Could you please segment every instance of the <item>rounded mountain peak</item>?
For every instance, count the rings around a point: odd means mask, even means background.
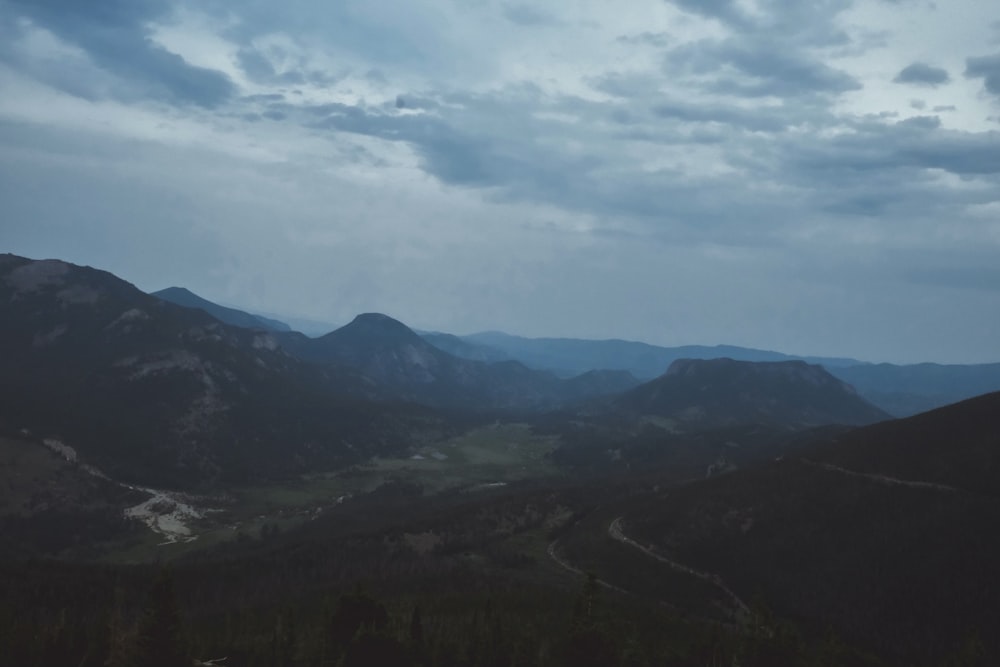
[[[420,340],[418,335],[401,322],[389,316],[379,313],[364,313],[358,315],[348,324],[330,335],[340,339],[357,339],[372,343],[402,343]]]

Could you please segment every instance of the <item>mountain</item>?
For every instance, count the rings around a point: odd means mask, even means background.
[[[54,440],[46,441],[20,433],[0,433],[0,467],[3,483],[0,487],[0,559],[12,557],[19,558],[35,553],[56,553],[72,547],[83,558],[97,541],[137,532],[138,528],[126,520],[123,510],[142,501],[146,495],[94,474],[74,461],[70,451]]]
[[[927,363],[908,365],[896,365],[883,363],[831,368],[831,373],[853,386],[870,401],[895,416],[909,416],[986,393],[1000,390],[1000,363],[963,365],[946,365]]]
[[[404,324],[384,314],[367,313],[359,315],[348,325],[315,339],[292,333],[279,336],[282,345],[290,354],[313,363],[334,363],[353,368],[400,399],[441,407],[471,409],[536,410],[549,409],[573,401],[622,391],[635,385],[637,381],[626,373],[599,374],[564,380],[549,372],[530,369],[518,362],[509,360],[490,363],[456,357],[431,344]]]
[[[818,366],[799,361],[771,362],[746,362],[723,358],[708,360],[678,360],[660,377],[615,396],[590,401],[564,413],[550,414],[536,420],[536,432],[559,437],[559,445],[551,456],[558,465],[586,474],[618,474],[657,470],[665,482],[692,479],[729,472],[781,455],[785,450],[816,439],[818,433],[837,434],[854,426],[887,420],[889,416],[860,397],[849,387]]]
[[[112,477],[137,483],[183,487],[288,477],[307,470],[330,469],[362,460],[375,453],[399,449],[442,428],[442,421],[424,408],[372,402],[382,394],[370,381],[348,368],[305,364],[282,351],[273,333],[227,326],[201,310],[181,307],[144,293],[109,273],[56,260],[37,261],[5,254],[0,257],[0,391],[0,425],[58,439]]]
[[[860,473],[921,481],[958,488],[974,493],[1000,497],[1000,392],[994,392],[904,419],[877,424],[839,436],[814,451],[813,458]]]
[[[782,361],[798,359],[831,367],[861,364],[858,360],[839,358],[815,357],[798,357],[775,352],[727,345],[707,346],[694,345],[674,347],[665,347],[624,340],[591,340],[564,338],[526,338],[498,332],[484,332],[461,337],[466,342],[499,350],[530,367],[550,370],[564,376],[576,375],[590,370],[603,369],[626,370],[639,379],[657,378],[677,359],[708,359],[725,357],[745,361]]]
[[[833,424],[861,425],[888,419],[888,415],[859,397],[850,386],[835,378],[820,366],[799,361],[751,362],[722,358],[710,360],[686,359],[675,361],[662,376],[626,392],[612,403],[614,409],[621,412],[667,418],[685,430],[723,427],[741,424],[762,424],[801,428]]]
[[[745,599],[755,596],[780,617],[800,620],[820,634],[829,627],[846,640],[908,664],[942,664],[972,640],[985,642],[995,656],[1000,646],[993,629],[1000,623],[1000,537],[993,528],[1000,522],[1000,440],[997,436],[996,415],[1000,415],[1000,392],[916,416],[865,427],[810,446],[800,446],[768,464],[692,484],[663,490],[620,510],[625,534],[659,555],[713,575]]]
[[[276,320],[219,305],[205,299],[182,287],[170,287],[150,294],[164,300],[182,306],[190,308],[199,308],[223,323],[248,329],[274,331],[291,331],[289,324]]]
[[[438,332],[426,332],[420,334],[423,339],[435,347],[452,355],[464,359],[492,363],[509,360],[510,356],[498,349],[485,345],[469,342],[460,337],[450,334]]]
[[[784,353],[725,345],[664,347],[622,340],[590,340],[559,338],[525,338],[498,332],[485,332],[457,338],[473,347],[462,350],[453,342],[455,354],[471,358],[488,350],[494,354],[498,351],[533,368],[550,370],[562,376],[576,375],[589,370],[602,369],[627,370],[640,380],[656,378],[675,361],[683,358],[698,359],[729,358],[736,360],[759,362],[799,360],[823,366],[833,375],[853,386],[862,397],[893,416],[908,416],[988,392],[1000,390],[1000,364],[946,365],[928,363],[911,365],[871,364],[848,358],[788,355]]]

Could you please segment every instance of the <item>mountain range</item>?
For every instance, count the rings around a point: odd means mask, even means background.
[[[884,416],[813,366],[676,362],[665,375],[642,386],[625,370],[592,370],[568,379],[512,361],[485,362],[459,358],[435,347],[400,322],[380,313],[361,314],[352,323],[316,339],[294,332],[263,330],[266,321],[216,308],[190,293],[168,289],[167,296],[191,303],[186,307],[143,292],[108,273],[55,260],[34,261],[6,254],[0,262],[1,345],[10,352],[2,361],[0,418],[9,426],[63,439],[94,464],[121,478],[181,486],[292,475],[299,471],[342,466],[389,449],[399,451],[449,428],[450,418],[426,408],[480,412],[562,410],[616,395],[618,412],[654,413],[706,429],[747,421],[795,428],[829,422],[856,424]],[[212,312],[249,327],[220,322]],[[842,395],[836,398],[816,393],[815,387]],[[830,409],[843,403],[861,412]]]
[[[798,360],[824,367],[833,375],[853,386],[861,396],[893,416],[904,417],[1000,389],[1000,363],[953,365],[926,363],[905,365],[863,362],[853,358],[791,355],[779,352],[728,345],[691,345],[667,347],[625,340],[588,340],[568,338],[527,338],[499,332],[486,332],[461,336],[439,332],[418,332],[423,339],[438,349],[461,359],[486,363],[517,361],[531,369],[550,372],[562,378],[576,377],[592,371],[624,371],[641,381],[659,377],[675,360],[727,358],[740,361],[769,362]],[[179,304],[201,308],[231,325],[287,331],[289,325],[262,316],[219,306],[181,288],[170,288],[153,294]],[[538,397],[534,405],[557,403],[556,398]],[[625,386],[618,383],[594,391],[611,390]],[[302,347],[289,343],[294,350]]]
[[[25,429],[39,436],[57,438],[108,474],[128,481],[182,487],[205,485],[219,480],[246,481],[287,476],[313,468],[345,465],[384,450],[404,448],[425,432],[438,432],[441,420],[425,409],[373,402],[380,390],[351,368],[309,365],[284,353],[273,334],[225,325],[200,309],[180,307],[149,295],[106,272],[53,260],[35,261],[4,254],[0,259],[0,370],[0,422],[13,431]]]
[[[418,333],[386,314],[369,313],[314,339],[248,313],[221,308],[177,288],[150,296],[108,272],[63,262],[1,255],[0,266],[0,562],[16,599],[16,612],[0,610],[0,658],[16,656],[14,664],[116,664],[104,654],[121,639],[107,619],[139,616],[138,568],[78,562],[176,559],[191,636],[205,656],[234,656],[236,662],[316,663],[358,654],[324,640],[332,622],[369,598],[360,593],[334,604],[329,597],[371,580],[411,620],[384,620],[375,643],[397,641],[399,628],[410,628],[409,648],[432,635],[438,664],[466,664],[469,656],[501,655],[496,664],[581,664],[580,659],[547,660],[566,647],[593,647],[594,664],[911,665],[995,664],[1000,645],[992,631],[1000,622],[1000,540],[992,529],[1000,519],[1000,391],[895,420],[841,375],[892,401],[938,400],[992,384],[992,368],[852,364],[852,360],[738,359],[717,354],[757,355],[747,348],[696,348],[688,359],[622,341],[545,341],[534,369],[503,334],[482,341],[440,333]],[[667,366],[641,379],[614,365],[641,350]],[[587,363],[569,366],[553,361],[575,349]],[[429,664],[399,655],[373,664]],[[182,532],[167,533],[160,521],[187,521]],[[114,601],[118,588],[131,590],[132,603]],[[384,619],[389,613],[370,600],[365,608]],[[342,641],[364,640],[353,625]],[[550,604],[527,624],[525,612]]]
[[[293,333],[278,336],[279,343],[291,354],[308,362],[325,364],[334,363],[354,368],[380,386],[388,388],[398,398],[439,407],[471,409],[536,410],[553,408],[567,403],[601,395],[613,394],[636,385],[638,381],[626,372],[585,373],[575,378],[562,379],[549,372],[530,369],[519,362],[511,360],[494,362],[471,360],[454,356],[430,344],[402,323],[384,314],[369,313],[358,316],[348,325],[315,339]]]

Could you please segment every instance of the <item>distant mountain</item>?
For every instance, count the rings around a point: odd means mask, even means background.
[[[304,334],[310,337],[318,337],[336,329],[339,325],[324,321],[287,315],[268,313],[263,315],[274,318],[288,325],[292,331],[296,331]]]
[[[161,299],[184,307],[201,309],[220,321],[231,325],[249,329],[273,331],[291,331],[290,326],[280,321],[222,306],[207,300],[182,287],[170,287],[150,294]]]
[[[358,316],[348,325],[313,340],[298,334],[283,334],[279,338],[283,347],[298,358],[315,363],[334,363],[354,368],[374,383],[402,399],[441,407],[488,410],[492,409],[533,410],[547,409],[589,397],[620,392],[635,385],[637,381],[626,373],[600,374],[577,379],[563,380],[548,372],[530,369],[515,360],[489,363],[456,357],[431,344],[402,323],[384,314],[369,313]]]
[[[896,365],[883,363],[844,367],[830,368],[831,373],[853,386],[870,401],[895,416],[909,416],[986,393],[1000,390],[1000,363],[964,365],[946,365],[927,363],[908,365]]]
[[[464,359],[492,363],[509,360],[510,356],[501,350],[487,345],[469,342],[460,337],[450,334],[438,332],[420,333],[423,339],[435,347],[452,355]]]
[[[726,358],[742,361],[762,362],[799,360],[823,366],[833,375],[851,385],[867,400],[893,416],[908,416],[988,392],[1000,390],[1000,363],[971,365],[943,365],[928,363],[911,365],[871,364],[849,358],[790,355],[778,352],[724,345],[664,347],[622,340],[591,340],[556,338],[525,338],[498,332],[485,332],[458,338],[478,349],[498,350],[532,368],[547,369],[563,376],[574,375],[590,370],[601,369],[627,370],[639,379],[650,379],[659,376],[676,360]],[[476,352],[468,351],[457,356],[471,356]]]
[[[1000,439],[997,427],[1000,392],[909,418],[868,426],[820,444],[789,450],[780,460],[694,484],[663,490],[622,510],[625,534],[668,558],[718,576],[744,599],[755,596],[779,617],[799,619],[819,633],[830,627],[846,640],[875,650],[901,664],[945,664],[974,638],[987,644],[993,655],[1000,655],[1000,642],[993,630],[1000,622],[1000,535],[993,529],[1000,521]]]
[[[329,365],[321,367],[302,363],[280,349],[275,334],[224,325],[203,310],[181,307],[144,293],[112,274],[55,260],[36,261],[4,254],[0,263],[0,425],[62,440],[83,458],[116,478],[153,485],[191,487],[216,481],[238,482],[285,477],[305,471],[344,466],[379,452],[396,451],[442,428],[442,419],[419,407],[372,403],[381,391],[352,369]]]
[[[850,386],[835,378],[820,366],[799,361],[751,362],[721,358],[708,360],[688,359],[674,361],[666,373],[623,394],[612,403],[616,411],[667,418],[685,430],[723,427],[741,424],[763,424],[802,428],[833,424],[861,425],[888,419],[888,415],[859,397]]]
[[[591,340],[564,338],[526,338],[498,332],[485,332],[460,337],[464,341],[497,349],[533,368],[547,369],[562,375],[576,375],[590,370],[601,369],[627,370],[637,378],[648,379],[660,376],[677,359],[708,359],[724,357],[744,361],[782,361],[798,359],[831,367],[860,364],[859,360],[842,358],[810,357],[798,357],[775,352],[727,345],[707,346],[694,345],[673,347],[665,347],[624,340]]]

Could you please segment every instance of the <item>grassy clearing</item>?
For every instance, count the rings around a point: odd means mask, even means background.
[[[264,526],[288,527],[307,521],[327,508],[343,502],[350,502],[350,497],[372,492],[387,482],[396,481],[420,485],[425,495],[456,488],[474,490],[492,485],[561,474],[547,457],[557,444],[555,437],[534,435],[527,424],[496,424],[475,429],[459,436],[423,447],[404,458],[381,458],[341,471],[315,474],[291,481],[229,490],[225,502],[207,501],[209,506],[223,509],[190,526],[198,538],[190,543],[162,544],[161,536],[153,535],[115,555],[115,560],[145,560],[151,558],[169,558],[245,535],[251,537],[259,536]]]
[[[391,479],[418,484],[429,494],[453,488],[508,482],[561,474],[547,457],[556,444],[555,438],[535,436],[526,424],[498,424],[476,429],[451,439],[423,447],[405,458],[378,458],[342,471],[312,475],[294,481],[234,490],[232,513],[239,519],[245,520],[282,511],[313,509],[329,506],[355,495],[371,492]]]
[[[424,487],[426,493],[433,493],[457,487],[509,482],[560,474],[547,456],[555,447],[555,438],[535,436],[526,424],[497,424],[492,426],[479,428],[449,440],[422,448],[407,459],[378,459],[360,469],[382,479],[393,478],[417,483]]]

